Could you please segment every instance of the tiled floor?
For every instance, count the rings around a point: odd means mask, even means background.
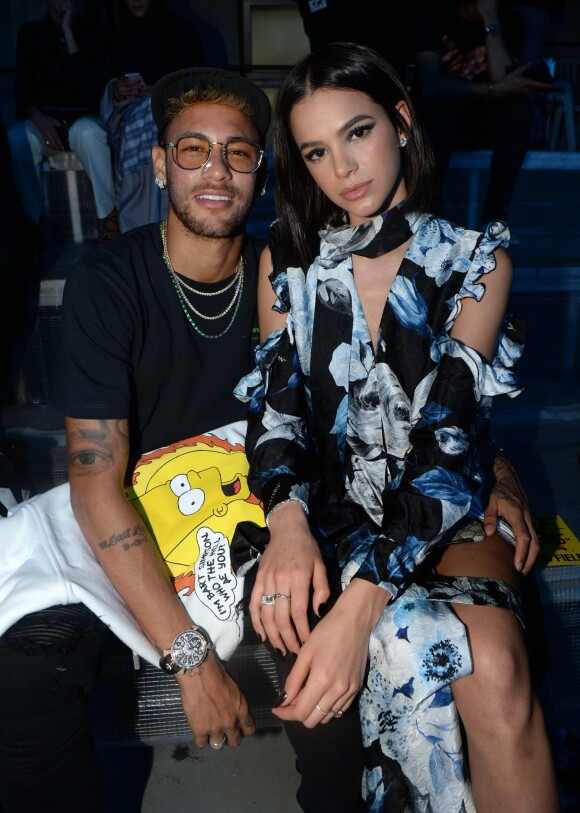
[[[238,813],[301,813],[295,798],[298,776],[294,767],[294,755],[284,733],[280,731],[259,733],[243,742],[239,748],[212,752],[207,748],[199,751],[193,746],[177,748],[171,744],[155,747],[152,771],[145,793],[141,813],[159,813],[170,796],[172,809],[181,810],[185,813],[217,813],[222,810]]]

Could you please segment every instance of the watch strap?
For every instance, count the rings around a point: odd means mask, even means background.
[[[185,669],[178,664],[174,658],[173,653],[170,651],[164,653],[159,662],[159,666],[166,674],[175,675],[181,674],[185,672]]]

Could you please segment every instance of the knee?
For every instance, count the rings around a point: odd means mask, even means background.
[[[19,121],[10,127],[7,134],[10,145],[13,150],[17,150],[23,146],[28,146],[29,142],[28,135],[27,122],[23,121]]]
[[[530,679],[527,657],[523,646],[513,645],[509,642],[492,640],[477,647],[473,652],[474,668],[470,702],[475,702],[478,708],[474,712],[474,720],[478,728],[484,727],[488,733],[492,731],[507,736],[518,736],[525,732],[531,721],[533,710],[533,694]]]
[[[75,121],[69,128],[69,142],[72,149],[77,152],[82,145],[86,147],[99,142],[100,145],[107,144],[107,132],[97,119],[84,117]]]

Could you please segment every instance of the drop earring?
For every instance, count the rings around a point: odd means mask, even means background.
[[[155,177],[155,182],[159,189],[165,189],[165,182],[161,179],[159,177]]]
[[[402,135],[400,137],[399,144],[400,148],[404,148],[407,144],[408,140],[407,140],[406,136]]]

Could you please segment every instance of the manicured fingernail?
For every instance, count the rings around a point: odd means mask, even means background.
[[[285,660],[285,655],[280,649],[276,649],[276,652],[279,658],[283,661]]]
[[[260,633],[257,632],[255,633],[257,637],[260,642],[260,643],[264,643],[264,639],[262,637]]]
[[[322,603],[319,605],[318,612],[318,617],[322,617],[326,612],[327,607],[326,603]]]
[[[524,564],[523,562],[517,562],[515,566],[517,571],[520,572],[523,570]]]
[[[287,694],[285,690],[282,690],[279,694],[274,704],[273,703],[273,708],[277,708],[283,704],[287,697]]]

